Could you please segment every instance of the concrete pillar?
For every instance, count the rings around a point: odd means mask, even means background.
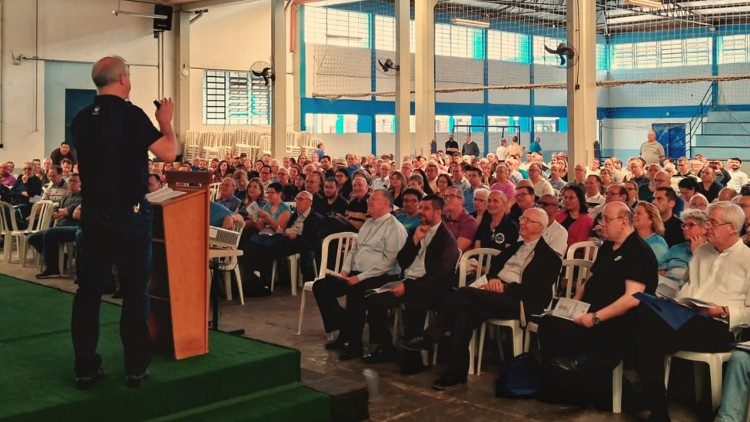
[[[175,75],[175,105],[174,128],[179,140],[184,144],[184,136],[186,131],[190,129],[190,24],[189,20],[192,14],[188,13],[178,13],[179,18],[176,23],[175,36],[175,61],[174,65]]]
[[[301,74],[302,52],[305,51],[301,48],[303,41],[301,27],[302,29],[301,13],[299,13],[299,9],[295,7],[291,7],[289,11],[296,12],[294,17],[296,30],[295,33],[296,40],[294,40],[296,48],[292,56],[293,62],[293,123],[293,131],[301,131],[301,98],[305,94],[301,92],[302,88]]]
[[[395,20],[396,24],[396,63],[400,66],[400,70],[397,74],[396,85],[396,97],[395,101],[396,111],[396,125],[395,158],[400,165],[402,158],[410,154],[410,133],[409,128],[410,106],[411,97],[410,90],[410,61],[409,40],[410,0],[396,0],[396,6]]]
[[[424,0],[415,2],[415,114],[416,122],[415,149],[416,153],[428,157],[430,153],[430,142],[435,136],[435,82],[434,53],[435,49],[434,32],[434,10],[437,0]]]
[[[567,70],[567,100],[569,125],[568,130],[569,180],[573,178],[573,169],[576,163],[581,162],[588,164],[593,156],[593,144],[597,137],[596,128],[597,108],[596,63],[596,4],[594,0],[569,1],[567,7],[568,44],[576,49],[578,53],[578,61],[577,65]]]
[[[281,159],[286,153],[287,113],[287,79],[286,75],[287,63],[287,51],[286,34],[287,30],[285,14],[284,0],[272,0],[271,33],[273,68],[275,79],[272,90],[272,115],[271,134],[272,138],[271,153],[273,158]]]

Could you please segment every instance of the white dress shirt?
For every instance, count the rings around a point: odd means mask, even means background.
[[[404,274],[405,278],[414,280],[424,276],[426,274],[425,261],[426,249],[434,237],[436,232],[442,221],[432,227],[431,227],[425,235],[420,241],[420,250],[412,263],[405,269]],[[414,240],[408,239],[405,241],[409,242]]]
[[[561,224],[554,220],[551,224],[547,227],[542,234],[542,237],[549,246],[561,257],[565,255],[568,245],[567,246],[568,232]]]
[[[695,251],[689,264],[688,281],[677,294],[676,298],[695,298],[713,303],[722,306],[727,306],[729,310],[729,329],[733,330],[738,327],[750,325],[750,250],[740,239],[732,246],[723,252],[719,252],[709,243],[702,245]]]
[[[532,242],[525,242],[505,264],[497,276],[498,278],[506,283],[520,283],[523,271],[532,258],[533,257],[534,249],[538,243],[538,239]]]

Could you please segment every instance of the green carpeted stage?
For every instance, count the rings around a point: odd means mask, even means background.
[[[90,391],[79,391],[74,387],[73,358],[69,327],[72,294],[0,275],[0,362],[2,369],[0,380],[0,419],[37,420],[101,419],[108,420],[182,419],[203,420],[283,420],[326,421],[331,419],[331,401],[329,396],[307,388],[300,383],[300,353],[295,350],[217,332],[210,331],[210,353],[204,356],[177,361],[157,354],[152,361],[150,380],[139,389],[129,389],[123,383],[122,349],[119,337],[119,306],[102,302],[101,315],[101,332],[98,351],[102,355],[105,378]]]

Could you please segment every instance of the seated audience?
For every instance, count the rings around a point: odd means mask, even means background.
[[[389,163],[384,163],[379,166],[377,175],[372,179],[371,186],[372,190],[379,189],[388,189],[390,186],[390,181],[391,167]]]
[[[302,257],[301,263],[304,280],[311,280],[315,277],[313,264],[314,252],[318,245],[318,232],[322,226],[324,217],[312,209],[312,194],[306,191],[302,191],[295,197],[295,210],[289,219],[285,229],[281,229],[281,225],[272,235],[259,235],[252,238],[245,252],[250,258],[246,267],[246,271],[252,278],[256,270],[260,275],[260,289],[255,289],[248,292],[250,296],[270,295],[270,289],[265,288],[270,282],[273,261],[295,254],[300,253]],[[270,199],[269,204],[273,204],[275,195],[273,184],[268,189]]]
[[[230,177],[225,177],[221,182],[218,189],[217,196],[214,202],[218,203],[223,205],[233,212],[237,212],[241,204],[241,202],[234,194],[236,190],[236,183],[234,179]]]
[[[405,307],[404,316],[404,334],[410,338],[422,332],[426,314],[431,309],[436,309],[447,291],[449,291],[459,253],[455,239],[443,222],[442,217],[443,200],[435,195],[426,195],[418,204],[420,224],[409,231],[405,242],[397,256],[398,265],[404,269],[404,278],[399,285],[387,292],[372,295],[365,298],[372,342],[378,346],[371,345],[371,353],[363,358],[366,363],[377,363],[396,359],[396,354],[392,343],[387,310],[403,303]],[[403,361],[402,373],[413,373],[422,369],[421,363],[413,359]]]
[[[345,216],[348,201],[339,195],[338,182],[333,178],[327,178],[324,183],[323,196],[314,196],[313,201],[313,209],[318,213],[326,217],[332,217],[338,215]]]
[[[700,193],[695,193],[690,199],[687,205],[687,208],[698,209],[704,212],[707,212],[707,208],[709,204],[708,200],[704,195]]]
[[[549,246],[561,257],[565,255],[568,246],[567,243],[568,232],[554,219],[558,211],[558,201],[556,196],[550,195],[543,195],[539,200],[539,207],[544,210],[548,217],[548,223],[542,235],[542,237]]]
[[[650,203],[645,201],[639,201],[634,210],[634,226],[639,236],[650,246],[659,262],[665,257],[668,251],[669,247],[663,236],[664,230],[664,226],[662,222],[657,207]]]
[[[745,216],[740,207],[729,202],[721,201],[709,206],[707,228],[708,243],[697,248],[690,262],[687,282],[677,294],[677,299],[694,298],[708,302],[712,305],[699,311],[705,318],[697,315],[691,318],[682,326],[676,329],[669,325],[648,306],[642,305],[639,310],[637,345],[638,354],[637,370],[641,383],[646,406],[651,412],[650,421],[668,421],[668,402],[664,382],[664,357],[679,350],[702,352],[726,352],[735,340],[732,331],[750,323],[750,249],[742,243],[738,235]]]
[[[681,222],[676,214],[675,209],[678,198],[674,190],[670,187],[657,187],[653,195],[652,203],[657,207],[664,226],[664,234],[663,236],[669,247],[676,245],[685,241],[682,231]],[[657,178],[661,176],[657,174]]]
[[[556,219],[568,232],[568,246],[578,242],[587,240],[590,231],[593,225],[593,218],[586,212],[588,210],[584,192],[582,188],[575,184],[570,184],[561,191],[563,202],[563,210],[557,213]]]
[[[689,263],[695,250],[706,242],[706,228],[707,216],[704,212],[694,209],[687,209],[681,215],[681,230],[686,241],[675,245],[671,247],[663,259],[659,260],[659,274],[668,278],[681,286],[685,283]]]
[[[393,212],[394,215],[399,222],[404,225],[405,229],[408,231],[418,226],[421,219],[418,212],[419,202],[423,195],[421,190],[411,188],[407,188],[403,193],[403,207]]]
[[[470,214],[474,217],[478,224],[480,223],[486,211],[487,203],[488,198],[491,191],[485,188],[479,188],[474,191],[474,196],[473,200],[474,202],[475,212]]]
[[[350,200],[353,188],[352,183],[352,179],[349,175],[348,171],[344,168],[337,168],[334,173],[334,177],[338,183],[339,189],[339,194],[347,200]]]
[[[534,191],[534,196],[540,197],[543,195],[554,195],[554,189],[550,183],[543,176],[542,165],[538,163],[531,163],[528,169],[529,175],[529,179],[532,183]]]
[[[723,186],[715,181],[716,177],[713,168],[706,166],[700,173],[701,180],[696,184],[695,192],[704,195],[709,203],[713,202],[717,197]]]
[[[50,181],[49,185],[46,187],[42,196],[42,200],[49,200],[55,203],[59,204],[65,196],[69,195],[69,186],[67,181],[62,176],[62,170],[60,166],[53,165],[50,169],[47,174]]]
[[[487,210],[482,220],[477,228],[474,240],[474,248],[490,248],[497,249],[501,251],[517,242],[518,238],[518,225],[508,213],[507,204],[507,200],[501,191],[491,191],[487,201]]]
[[[63,197],[56,211],[52,213],[53,226],[48,229],[30,234],[27,239],[28,243],[44,258],[44,270],[35,276],[40,279],[60,277],[58,255],[60,243],[74,242],[80,221],[80,207],[82,200],[80,193],[81,189],[81,181],[78,174],[73,174],[69,179],[69,194]]]
[[[630,311],[638,306],[639,301],[631,295],[638,292],[654,293],[657,283],[657,261],[652,251],[636,232],[633,226],[633,214],[625,203],[613,202],[606,205],[603,210],[600,231],[604,241],[591,268],[589,278],[576,290],[574,298],[590,304],[589,311],[572,321],[552,316],[543,316],[539,324],[539,339],[544,367],[542,371],[542,383],[543,395],[550,397],[569,397],[573,395],[582,400],[590,399],[598,391],[610,391],[605,388],[593,388],[587,392],[583,384],[573,391],[567,391],[569,385],[560,385],[554,376],[556,368],[563,371],[584,371],[580,375],[593,373],[588,369],[599,368],[603,370],[592,372],[603,374],[607,384],[611,381],[611,370],[624,356],[631,357],[634,351],[634,337],[636,330],[635,313]]]
[[[740,235],[745,243],[745,244],[750,245],[750,192],[746,192],[735,197],[732,202],[738,205],[743,210],[745,217],[742,229],[741,227]]]
[[[259,212],[264,204],[265,205],[264,191],[262,188],[262,183],[259,178],[254,178],[248,182],[243,205],[238,212],[245,218],[245,231],[249,231],[253,234],[257,233],[260,229],[261,223],[259,220]]]
[[[443,219],[447,227],[451,232],[456,240],[459,248],[463,251],[469,250],[472,246],[478,226],[475,220],[470,216],[466,212],[463,205],[463,195],[460,189],[454,186],[450,186],[445,191],[443,198],[444,202]]]
[[[585,197],[589,214],[596,207],[605,203],[605,197],[601,194],[602,185],[602,181],[600,176],[596,174],[591,174],[586,177],[585,188]]]
[[[509,175],[509,169],[506,164],[500,163],[496,168],[495,172],[496,176],[493,183],[490,187],[490,190],[503,192],[505,194],[506,198],[513,199],[515,198],[515,184],[510,180]],[[511,206],[514,201],[515,200],[511,200]]]
[[[365,310],[364,295],[367,290],[378,288],[387,282],[396,280],[400,274],[401,270],[396,261],[397,255],[406,240],[407,234],[405,229],[390,212],[392,205],[392,198],[387,190],[375,190],[367,200],[368,212],[371,218],[367,219],[361,227],[358,237],[344,259],[340,277],[328,276],[314,283],[313,291],[320,310],[326,333],[332,333],[339,330],[338,338],[326,345],[326,349],[341,350],[340,359],[346,360],[363,356],[362,332],[365,321]],[[346,308],[340,305],[337,298],[346,295]],[[355,191],[357,180],[365,180],[358,177],[355,181]]]
[[[520,318],[521,300],[524,304],[525,318],[540,312],[549,304],[551,297],[551,287],[558,277],[561,266],[561,259],[542,238],[542,233],[547,226],[547,214],[541,209],[533,208],[524,212],[520,220],[520,233],[523,241],[515,242],[492,261],[487,277],[487,283],[480,287],[462,287],[451,299],[446,308],[422,335],[413,335],[407,333],[399,342],[406,350],[418,350],[427,348],[434,342],[440,341],[446,330],[450,331],[448,354],[449,370],[432,384],[434,389],[443,390],[465,384],[469,366],[469,344],[474,330],[489,318],[516,319]]]
[[[22,174],[18,177],[13,185],[10,189],[11,204],[16,207],[24,218],[28,218],[31,207],[31,199],[42,194],[42,185],[40,179],[33,174],[33,164],[30,162],[25,162],[22,168]]]
[[[393,171],[390,175],[390,184],[389,189],[394,199],[393,204],[399,208],[403,206],[403,199],[402,195],[403,191],[407,188],[407,182],[405,176],[399,171]]]
[[[452,181],[449,175],[445,174],[446,173],[442,173],[437,176],[436,183],[437,189],[435,193],[444,198],[445,193],[448,188],[452,186]]]

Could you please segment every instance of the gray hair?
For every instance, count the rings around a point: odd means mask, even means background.
[[[689,219],[693,220],[701,226],[704,226],[708,219],[708,215],[699,209],[694,209],[690,208],[683,211],[680,216],[681,221],[685,222],[688,218]]]
[[[129,72],[129,66],[123,58],[119,56],[109,56],[100,60],[93,66],[91,75],[94,83],[97,88],[102,88],[118,80],[120,76],[128,72]]]
[[[485,198],[489,196],[490,192],[490,190],[485,188],[478,188],[474,190],[473,196],[475,199],[479,196],[484,196]]]
[[[542,209],[540,208],[533,207],[528,209],[524,212],[524,214],[532,212],[536,214],[540,221],[538,222],[542,223],[544,228],[548,227],[549,221],[548,216],[546,212]]]
[[[708,205],[707,214],[710,214],[714,209],[722,211],[723,217],[723,222],[733,224],[735,228],[735,234],[739,234],[744,224],[745,215],[742,209],[740,206],[729,201],[718,201]]]

